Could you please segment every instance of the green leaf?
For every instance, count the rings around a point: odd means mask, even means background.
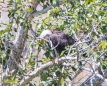
[[[72,16],[72,12],[68,12],[68,15],[71,16]]]
[[[53,0],[50,0],[51,3],[53,3]]]
[[[102,50],[105,50],[107,46],[107,41],[102,41],[100,44],[100,45],[102,48]]]
[[[71,80],[72,80],[72,76],[70,75],[67,77]]]
[[[57,4],[57,0],[53,0],[53,4],[56,5]]]
[[[78,61],[79,65],[82,66],[82,61]]]
[[[95,2],[97,0],[92,0],[92,2]]]
[[[72,67],[73,71],[76,71],[78,69],[75,67],[76,66]]]
[[[49,76],[48,74],[49,74],[48,70],[44,70],[41,74],[41,79],[45,81],[46,81]]]
[[[61,74],[61,72],[60,71],[56,71],[56,75],[58,78]]]
[[[14,84],[18,82],[20,80],[17,80],[8,79],[4,80],[4,82],[10,84]]]
[[[24,24],[24,22],[20,22],[20,26],[23,26]]]
[[[17,3],[20,4],[21,2],[21,0],[17,0]]]
[[[46,51],[44,55],[48,58],[50,56],[50,52],[48,51]]]
[[[18,73],[21,77],[22,74],[22,70],[20,69],[18,69]]]
[[[45,23],[49,23],[50,18],[48,17],[47,17],[42,21]]]
[[[27,9],[26,7],[26,12],[29,12],[30,13],[34,11],[33,8],[28,7]]]
[[[104,65],[103,63],[102,68],[105,69],[106,69],[107,65]]]
[[[25,23],[24,26],[27,27],[28,25],[29,24]]]
[[[13,12],[13,10],[8,10],[9,12]]]
[[[29,83],[29,86],[36,86],[32,83]]]
[[[45,0],[39,0],[43,3],[44,3]]]
[[[8,14],[8,16],[9,18],[14,16],[14,12],[12,12]]]
[[[87,4],[87,6],[90,2],[90,0],[85,0],[85,4]]]
[[[49,60],[51,59],[47,58],[42,59],[45,61],[43,62],[46,62],[51,61]]]
[[[107,10],[107,6],[105,6],[103,10]]]
[[[3,30],[0,30],[0,35],[2,35],[8,32],[10,32],[10,30],[11,29],[7,28]]]
[[[85,0],[85,4],[87,4],[87,5],[91,3],[91,2],[95,2],[97,0]]]
[[[105,13],[105,11],[104,10],[100,10],[99,9],[98,14],[103,16]]]
[[[7,52],[5,53],[10,54],[10,51],[12,50],[8,49],[7,48]]]
[[[62,78],[61,77],[60,84],[62,85],[64,83],[64,79]]]
[[[46,85],[49,86],[53,83],[50,81],[46,81]]]
[[[60,55],[61,56],[63,56],[66,50],[63,50]]]
[[[52,72],[56,71],[57,69],[57,67],[55,66],[52,67]]]

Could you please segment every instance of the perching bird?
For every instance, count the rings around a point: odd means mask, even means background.
[[[65,47],[69,45],[73,45],[75,42],[75,41],[72,37],[67,34],[66,35],[63,31],[53,30],[45,30],[41,33],[40,37],[41,39],[45,39],[48,40],[48,45],[56,51],[55,53],[58,55],[60,55],[63,50],[65,50]]]

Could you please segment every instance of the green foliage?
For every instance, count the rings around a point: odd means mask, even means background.
[[[97,31],[99,32],[102,31],[104,35],[106,32],[106,16],[107,18],[106,11],[107,13],[106,6],[107,2],[106,1],[98,0],[74,0],[70,2],[66,2],[66,0],[61,0],[65,3],[63,3],[63,7],[59,6],[60,7],[53,7],[50,11],[49,9],[48,14],[49,16],[42,20],[42,25],[41,24],[37,24],[41,26],[42,26],[42,29],[41,28],[39,29],[41,32],[43,28],[44,29],[53,29],[62,30],[62,31],[66,29],[69,34],[72,35],[70,31],[71,31],[70,26],[71,25],[72,25],[72,29],[76,31],[76,33],[83,32],[81,33],[88,34],[90,32],[93,24],[98,24],[99,21],[100,23],[101,24],[97,27]],[[77,67],[75,66],[72,67],[68,69],[64,69],[66,70],[62,73],[61,72],[61,68],[60,70],[55,68],[52,69],[52,72],[51,71],[48,73],[54,75],[51,73],[55,71],[56,77],[59,77],[61,73],[62,77],[60,81],[60,84],[66,84],[67,86],[66,80],[68,77],[71,81],[72,79],[72,73],[67,71],[70,69],[72,69],[74,72],[77,71]],[[100,46],[101,48],[96,48],[94,52],[98,53],[102,47],[102,51],[107,49],[106,43],[107,43],[105,40],[103,43],[103,40],[100,44]],[[54,81],[56,78],[54,77],[53,81],[56,83],[52,83],[52,81],[48,81],[52,84],[51,85],[57,86],[55,85],[58,84],[57,81]],[[64,52],[63,50],[60,56],[63,56],[65,52],[69,50],[69,48],[68,46]],[[47,56],[45,57],[50,57],[50,51],[47,50],[45,54]],[[81,61],[79,61],[78,64],[79,66],[83,66],[83,62]],[[93,33],[92,34],[93,38],[97,36],[97,34]],[[87,56],[91,54],[92,56],[92,52],[90,50],[87,55]],[[103,68],[106,67],[104,63],[102,66]],[[47,80],[42,80],[41,83],[45,81],[47,82]],[[74,48],[73,53],[75,53],[76,52]],[[96,58],[99,56],[94,54]],[[46,76],[46,78],[48,78],[51,76]],[[106,61],[102,61],[102,63],[104,62]],[[42,85],[44,86],[43,83]]]
[[[104,61],[104,63],[101,59],[100,61],[101,62],[101,66],[104,70],[105,69],[107,68],[107,61]]]
[[[61,74],[61,72],[60,71],[56,71],[56,75],[58,78]]]
[[[6,47],[5,42],[6,41],[12,41],[12,43],[15,39],[17,33],[18,35],[17,31],[19,27],[19,25],[23,27],[25,28],[23,29],[27,29],[28,27],[28,21],[29,23],[28,19],[27,22],[25,18],[26,13],[24,12],[23,12],[22,8],[23,10],[23,5],[25,9],[25,3],[24,5],[25,0],[15,0],[17,2],[13,2],[15,1],[13,0],[9,0],[7,5],[8,9],[8,12],[9,24],[5,24],[0,22],[0,26],[5,25],[6,27],[6,28],[2,30],[0,28],[0,65],[2,65],[5,69],[7,65],[7,61],[8,61],[10,57],[12,52],[11,53],[11,49],[10,47]],[[4,82],[9,84],[12,85],[16,83],[20,80],[22,79],[22,75],[21,72],[26,70],[24,70],[25,69],[21,70],[20,69],[20,73],[18,72],[14,77],[11,73],[8,77],[10,78],[5,80],[4,81]],[[31,66],[30,66],[33,71],[34,65],[34,60],[32,61],[31,59],[29,62]],[[20,57],[23,58],[21,55],[19,55]],[[15,69],[17,70],[16,72],[19,70]],[[5,4],[4,1],[3,3]],[[33,54],[32,57],[33,59]],[[27,67],[26,69],[27,72]],[[1,5],[1,1],[0,3]],[[5,18],[4,19],[5,21]]]
[[[12,73],[11,75],[12,72],[8,75],[9,79],[5,79],[4,82],[8,84],[12,85],[18,82],[19,81],[16,77],[15,79],[15,76],[11,77]]]
[[[78,69],[76,67],[72,67],[73,71],[76,71]]]
[[[102,41],[100,44],[100,45],[102,49],[103,50],[107,49],[107,41]]]
[[[32,8],[28,7],[27,9],[26,7],[26,12],[29,12],[30,13],[34,11]]]
[[[97,59],[102,53],[100,52],[105,52],[107,49],[107,41],[105,40],[97,43],[99,36],[99,34],[103,34],[103,35],[107,34],[107,1],[105,0],[71,0],[71,2],[67,2],[67,0],[60,0],[62,1],[62,5],[60,6],[58,0],[40,0],[41,5],[43,8],[44,9],[50,5],[54,6],[47,12],[47,17],[38,19],[39,20],[35,22],[35,26],[36,36],[38,37],[43,30],[45,29],[49,29],[51,30],[56,29],[62,31],[64,31],[65,30],[68,34],[72,36],[71,29],[73,29],[76,33],[76,34],[79,38],[81,33],[82,33],[86,35],[91,32],[93,25],[97,25],[99,23],[98,27],[96,28],[97,34],[94,32],[92,32],[92,41],[94,41],[94,44],[95,48],[91,50],[90,47],[88,54],[90,55],[90,59],[92,56],[96,58]],[[0,30],[0,63],[4,66],[5,66],[7,61],[9,58],[11,51],[9,47],[6,49],[4,44],[3,42],[4,38],[6,40],[11,40],[13,41],[17,32],[19,27],[18,25],[22,26],[25,29],[29,28],[29,32],[32,27],[31,23],[33,22],[33,19],[29,20],[25,17],[27,14],[34,12],[33,8],[28,7],[26,8],[26,3],[27,4],[26,0],[16,0],[15,4],[14,1],[15,0],[9,0],[8,7],[9,8],[8,12],[8,16],[10,20],[9,24],[7,25],[6,29],[2,30]],[[35,68],[40,63],[44,64],[48,62],[48,61],[52,61],[56,56],[55,57],[55,52],[49,48],[46,44],[46,42],[40,43],[39,41],[35,41],[30,47],[31,42],[33,39],[32,35],[27,37],[27,42],[28,42],[26,46],[27,48],[31,47],[30,48],[27,54],[28,54],[28,61],[25,65],[25,68],[21,69],[18,69],[18,73],[17,73],[16,77],[13,78],[13,76],[10,80],[6,80],[4,81],[12,85],[15,83],[16,83],[23,78],[23,73],[28,73],[32,72]],[[57,66],[53,65],[53,66],[47,69],[44,69],[40,74],[40,86],[58,86],[62,85],[67,86],[67,79],[72,80],[73,76],[73,72],[77,71],[77,65],[82,66],[83,66],[83,62],[81,61],[80,61],[76,63],[76,66],[70,67],[64,67],[64,71],[63,69],[63,65]],[[100,66],[104,69],[106,69],[107,63],[105,60],[100,59]],[[46,50],[43,57],[46,57],[39,61],[38,59],[41,52],[40,52],[42,48],[43,47],[45,51]],[[67,51],[69,51],[70,47],[68,45],[65,50],[60,54],[60,56],[64,56]],[[72,52],[71,53],[75,55],[77,52],[75,48],[72,48]],[[34,86],[34,84],[33,83],[29,83],[29,86]],[[35,0],[31,0],[31,3],[35,2],[33,1]],[[88,47],[85,45],[81,47],[86,47],[84,48]],[[34,53],[35,49],[38,52]],[[23,10],[25,7],[26,9],[25,10],[24,12]],[[1,27],[3,25],[1,24],[0,24]],[[21,58],[23,59],[23,55]],[[66,63],[68,62],[66,61],[65,61]],[[82,36],[80,39],[81,40]],[[72,72],[71,70],[72,68]]]
[[[29,83],[29,86],[35,86],[35,84],[31,83]]]
[[[97,0],[85,0],[85,4],[90,4],[91,2],[95,2]]]
[[[10,79],[4,81],[4,82],[9,84],[12,85],[18,82],[18,80],[13,80],[15,79],[11,80],[13,79],[8,80]]]

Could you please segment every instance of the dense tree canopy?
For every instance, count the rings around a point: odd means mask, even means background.
[[[106,77],[107,79],[107,72],[106,68],[107,64],[107,17],[107,1],[105,0],[8,0],[8,4],[7,7],[8,11],[9,23],[7,26],[4,30],[0,30],[0,62],[3,68],[3,74],[2,72],[3,79],[3,83],[1,83],[5,86],[8,84],[13,85],[26,86],[24,85],[29,84],[29,86],[34,86],[38,84],[40,84],[37,86],[64,86],[73,85],[80,86],[80,85],[84,86],[84,83],[86,86],[90,85],[94,85],[101,86],[101,84],[103,84],[107,82]],[[66,50],[62,51],[60,55],[59,61],[57,64],[52,62],[55,57],[54,52],[55,51],[49,48],[45,40],[41,43],[39,37],[40,33],[46,29],[54,30],[52,29],[54,29],[66,32],[69,35],[73,37],[76,41],[74,45],[66,47]],[[76,77],[77,77],[84,71],[86,71],[86,75],[79,81],[75,82]],[[40,56],[42,50],[43,51],[44,49],[44,54],[41,58]],[[6,25],[7,24],[0,23],[0,27],[2,27],[2,25]],[[40,79],[38,80],[34,79],[35,77],[39,77]],[[2,0],[0,3],[5,3],[5,0]],[[64,55],[64,52],[68,52],[67,55]],[[42,8],[38,11],[38,6]],[[42,16],[45,15],[45,17]]]

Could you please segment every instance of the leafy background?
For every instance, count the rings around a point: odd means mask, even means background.
[[[22,66],[18,68],[17,71],[16,75],[12,76],[11,72],[9,75],[9,79],[5,80],[5,82],[12,85],[20,81],[24,76],[24,74],[27,74],[31,72],[35,69],[48,62],[48,61],[52,61],[52,60],[55,56],[53,51],[49,48],[45,41],[41,44],[37,39],[36,41],[32,43],[32,41],[34,37],[31,30],[33,27],[33,29],[36,33],[36,37],[39,37],[40,33],[45,29],[54,29],[62,31],[64,31],[75,38],[74,34],[72,30],[74,31],[78,39],[83,42],[84,40],[87,41],[85,44],[83,43],[78,46],[80,50],[82,48],[87,51],[87,58],[82,56],[84,52],[80,51],[80,61],[75,62],[71,61],[70,63],[74,65],[69,67],[69,66],[65,67],[62,65],[57,66],[53,65],[53,66],[43,70],[39,75],[40,78],[39,83],[40,86],[53,86],[51,85],[58,86],[67,85],[69,81],[73,80],[74,79],[73,75],[78,69],[81,70],[79,67],[82,66],[83,68],[85,64],[91,65],[88,67],[92,69],[91,60],[96,62],[95,63],[103,70],[107,69],[106,68],[107,64],[106,58],[107,56],[106,50],[107,52],[107,38],[104,38],[104,40],[102,40],[103,36],[107,36],[107,22],[106,24],[107,18],[107,1],[105,0],[73,0],[69,2],[65,0],[61,0],[62,4],[60,6],[59,0],[40,0],[39,3],[43,10],[51,5],[52,5],[52,9],[49,10],[45,15],[45,17],[40,17],[44,14],[41,13],[36,15],[37,18],[30,18],[26,17],[26,15],[30,15],[35,9],[36,8],[33,8],[31,4],[33,4],[34,0],[31,0],[31,2],[27,2],[26,0],[17,0],[14,4],[14,0],[9,0],[8,4],[7,5],[8,12],[9,24],[0,23],[0,26],[6,25],[6,29],[0,30],[0,62],[3,68],[4,67],[5,67],[11,53],[11,48],[7,48],[4,44],[5,40],[12,41],[14,41],[17,36],[18,30],[18,26],[22,26],[24,30],[29,29],[27,36],[27,40],[25,45],[25,49],[22,54],[20,58],[21,58],[19,65]],[[71,55],[77,56],[76,51],[77,53],[76,47],[73,47]],[[29,84],[30,86],[34,86],[34,85],[36,81],[35,79],[33,84],[31,81]],[[69,51],[69,47],[66,47],[66,51]],[[61,54],[61,56],[64,56],[64,50]],[[45,54],[41,57],[40,58],[41,53],[41,52]],[[70,61],[65,61],[66,65]],[[5,0],[1,2],[5,4]],[[27,60],[23,59],[27,56]],[[86,59],[86,62],[82,61],[82,60]],[[98,40],[101,39],[100,41]]]

